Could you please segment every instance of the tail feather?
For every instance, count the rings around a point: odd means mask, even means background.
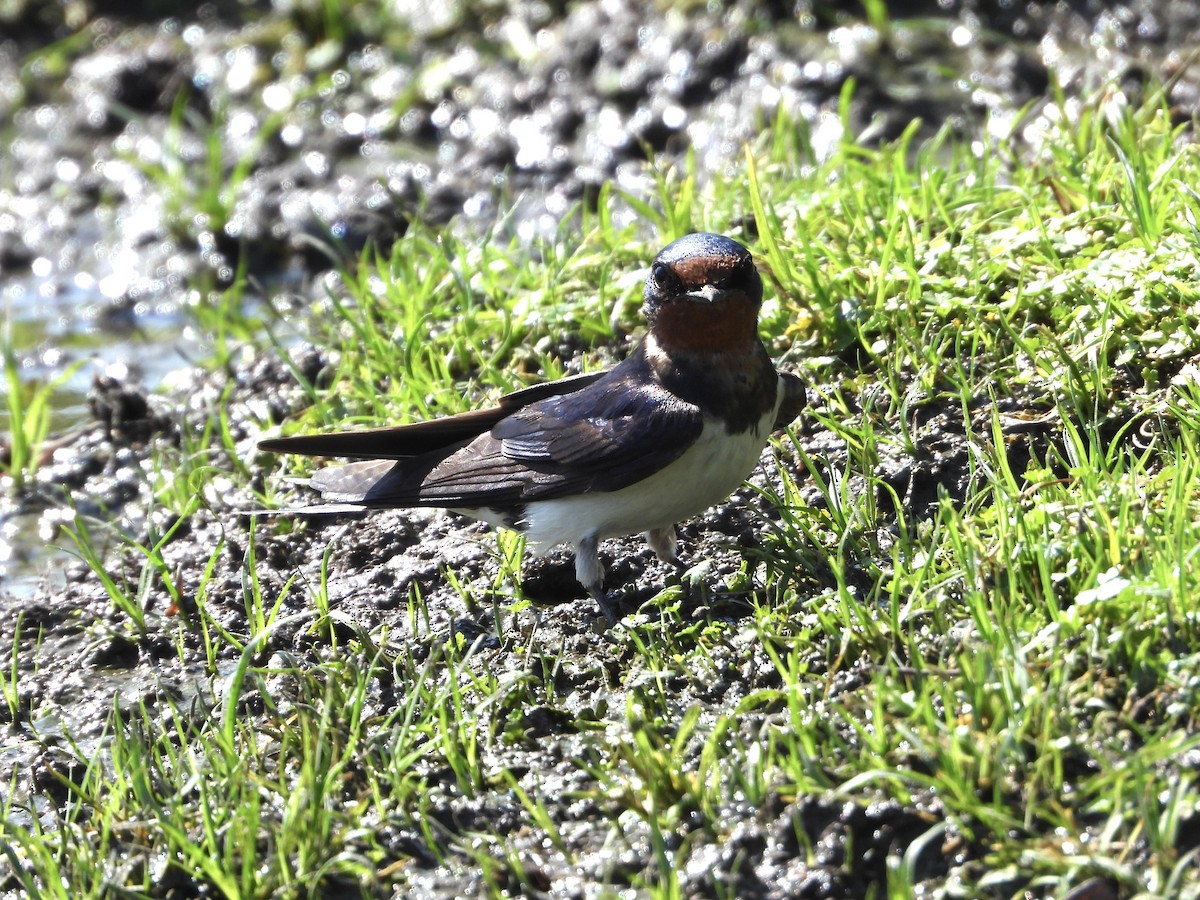
[[[490,430],[495,424],[528,404],[550,397],[578,391],[601,378],[605,371],[587,373],[527,387],[503,396],[495,407],[480,409],[428,421],[356,431],[271,438],[259,442],[258,449],[269,452],[368,459],[406,459],[440,451],[471,439]]]

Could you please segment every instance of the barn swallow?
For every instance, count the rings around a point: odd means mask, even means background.
[[[754,469],[771,432],[790,424],[806,401],[803,385],[795,375],[777,371],[757,333],[763,286],[749,251],[734,239],[699,232],[675,240],[655,257],[643,290],[648,333],[630,355],[613,368],[522,389],[501,398],[497,406],[419,423],[360,431],[270,439],[258,443],[263,451],[356,458],[364,461],[317,470],[307,483],[335,506],[304,507],[306,513],[384,508],[440,507],[524,534],[530,551],[537,557],[564,543],[574,547],[576,576],[611,624],[615,613],[603,591],[604,569],[597,550],[601,539],[642,532],[659,559],[678,566],[676,524],[724,500]]]

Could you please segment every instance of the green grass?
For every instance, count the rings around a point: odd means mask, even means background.
[[[16,493],[22,490],[34,476],[48,452],[47,443],[52,428],[55,410],[54,403],[55,394],[75,373],[82,365],[78,362],[68,366],[55,377],[46,381],[31,381],[22,377],[10,309],[5,309],[4,333],[0,335],[0,353],[3,368],[4,408],[0,410],[0,422],[4,427],[5,440],[0,447],[0,472],[6,476],[6,490]]]
[[[546,889],[545,873],[566,864],[620,892],[631,885],[654,897],[681,897],[713,846],[734,848],[747,874],[758,861],[740,826],[768,827],[787,809],[856,806],[867,824],[847,839],[867,842],[886,809],[903,810],[907,839],[884,848],[873,896],[908,897],[934,885],[958,896],[1056,895],[1100,875],[1126,896],[1200,894],[1194,847],[1200,637],[1194,600],[1200,588],[1200,292],[1196,286],[1200,159],[1159,106],[1111,112],[1098,98],[1046,138],[1033,163],[938,140],[871,149],[847,141],[833,159],[815,165],[795,123],[773,122],[732,179],[700,185],[688,171],[662,173],[657,197],[629,198],[657,232],[648,238],[591,213],[534,251],[494,238],[474,242],[416,227],[393,249],[365,253],[308,317],[269,320],[258,353],[302,336],[330,349],[330,367],[307,390],[312,405],[284,425],[287,432],[415,419],[462,410],[532,380],[562,375],[561,340],[570,334],[586,368],[608,364],[622,336],[639,328],[640,271],[658,247],[691,227],[742,235],[771,271],[762,333],[811,383],[803,425],[780,437],[762,494],[776,513],[730,583],[743,600],[740,615],[693,618],[673,584],[608,635],[547,645],[527,609],[515,571],[520,542],[502,537],[490,595],[469,600],[496,617],[480,637],[433,628],[427,599],[414,587],[406,608],[365,623],[342,616],[328,594],[329,549],[314,581],[260,582],[258,545],[289,539],[289,523],[229,535],[240,544],[241,615],[214,615],[221,544],[198,582],[178,577],[167,558],[171,529],[125,544],[138,584],[105,574],[102,585],[133,634],[173,634],[181,660],[199,644],[210,687],[196,702],[113,712],[106,751],[58,774],[62,805],[33,817],[6,801],[8,876],[39,897],[146,892],[167,878],[238,898],[405,891],[431,865],[497,896]],[[163,450],[151,469],[161,505],[187,520],[215,501],[218,478],[245,486],[266,466],[263,500],[308,464],[259,456],[246,466],[223,408],[188,423],[186,453]],[[816,866],[825,851],[798,813],[791,823],[796,857]],[[232,324],[218,362],[231,367],[254,328]],[[165,618],[146,603],[151,594],[195,613]],[[581,819],[604,834],[605,855],[578,838]],[[469,821],[451,813],[467,800],[492,813]],[[14,720],[21,697],[10,677],[5,700]],[[106,564],[84,539],[85,558],[99,574]],[[945,846],[950,872],[928,867]],[[910,464],[913,487],[889,476]],[[738,884],[719,882],[718,896],[738,896]]]

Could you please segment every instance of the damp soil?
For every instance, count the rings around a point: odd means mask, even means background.
[[[474,233],[507,231],[529,241],[568,226],[575,204],[595,203],[605,184],[644,197],[653,175],[694,148],[700,177],[729,165],[762,119],[783,112],[810,125],[816,151],[844,133],[837,107],[846,78],[856,78],[849,127],[861,140],[891,140],[919,117],[926,135],[947,128],[968,140],[1036,116],[1052,82],[1074,95],[1114,78],[1135,95],[1147,75],[1169,76],[1200,33],[1200,5],[1188,2],[997,4],[962,2],[888,4],[901,26],[886,36],[827,4],[712,3],[682,15],[655,13],[630,0],[488,6],[481,22],[462,3],[396,39],[356,21],[335,41],[304,7],[206,4],[195,19],[166,16],[159,4],[6,4],[0,35],[0,115],[9,152],[0,164],[0,288],[29,335],[22,360],[28,372],[48,374],[85,360],[63,431],[33,483],[0,503],[10,545],[44,568],[36,585],[12,561],[0,610],[0,648],[18,644],[20,717],[8,723],[0,777],[19,803],[44,811],[64,801],[60,780],[100,738],[113,710],[212,701],[214,684],[186,608],[112,536],[165,541],[167,573],[183,599],[202,593],[210,615],[236,634],[247,630],[243,575],[250,546],[264,591],[273,596],[290,580],[317,585],[324,552],[333,544],[327,595],[340,620],[418,649],[460,634],[500,672],[524,664],[496,634],[498,546],[480,527],[443,513],[390,511],[354,521],[314,518],[285,533],[234,513],[255,503],[248,487],[218,480],[195,515],[176,523],[154,507],[145,473],[152,453],[187,447],[188,430],[221,408],[257,479],[266,477],[252,450],[260,419],[286,420],[307,402],[285,361],[269,353],[219,372],[176,368],[180,357],[203,356],[202,336],[178,337],[196,306],[244,271],[262,285],[262,295],[319,293],[321,272],[369,241],[386,248],[416,220]],[[852,803],[829,794],[723,810],[729,840],[693,847],[683,885],[688,896],[858,896],[884,883],[887,857],[911,845],[942,817],[937,797]],[[614,875],[606,819],[571,797],[579,740],[566,726],[572,718],[624,709],[623,643],[607,639],[564,554],[525,569],[522,588],[536,602],[519,626],[559,653],[558,690],[580,708],[527,710],[523,728],[537,739],[503,750],[505,766],[538,770],[575,858],[574,869],[532,873],[560,893],[582,895],[588,878]],[[885,451],[881,469],[912,522],[928,515],[940,493],[963,498],[973,477],[960,407],[922,409],[912,428],[916,452]],[[759,491],[749,488],[681,528],[683,556],[703,565],[698,583],[721,583],[763,548],[774,514]],[[224,215],[180,202],[204,200],[199,186],[172,195],[155,176],[163,166],[201,167],[210,159],[190,120],[222,121],[223,173],[248,159],[241,193]],[[46,561],[36,547],[66,542],[60,529],[79,510],[92,516],[108,576],[142,589],[146,629],[133,637],[94,572],[80,562]],[[672,682],[678,707],[731,705],[779,677],[764,650],[714,657],[715,677]],[[604,559],[629,615],[680,575],[661,566],[638,539],[607,541]],[[417,895],[448,898],[479,889],[467,855],[448,866],[414,852],[420,837],[398,831],[378,838],[411,861],[406,876]],[[460,836],[521,813],[507,793],[484,802],[432,785],[429,814]],[[328,651],[307,627],[308,591],[290,589],[280,613],[296,624],[275,629],[259,652],[309,658]],[[1013,453],[1039,451],[1052,433],[1041,398],[1016,396],[999,413]],[[916,880],[935,886],[973,859],[970,844],[949,838],[917,848]],[[682,608],[687,619],[745,617],[746,597],[695,588]],[[802,419],[796,433],[809,454],[846,464],[846,448]],[[620,871],[630,879],[650,862],[649,839],[633,821]],[[855,393],[854,361],[830,361],[826,390]],[[783,464],[805,482],[796,459],[768,455],[753,481],[768,488]],[[292,347],[292,365],[315,375],[323,364],[320,348]],[[1198,83],[1186,76],[1173,83],[1172,103],[1195,110]],[[846,666],[844,690],[872,676],[867,660]],[[407,606],[415,587],[425,599],[429,618],[414,623]],[[995,410],[980,402],[972,432],[989,434]],[[770,711],[743,717],[747,737],[770,726]],[[815,564],[808,575],[815,593],[832,577]],[[872,542],[886,561],[892,536],[883,530]],[[167,363],[145,363],[167,345]],[[230,646],[217,671],[237,662]],[[810,484],[804,502],[824,502]]]

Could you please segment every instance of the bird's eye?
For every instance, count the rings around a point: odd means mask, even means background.
[[[652,265],[651,276],[653,281],[661,290],[667,293],[676,293],[681,287],[681,283],[677,274],[673,271],[671,267],[664,263],[657,262]]]

